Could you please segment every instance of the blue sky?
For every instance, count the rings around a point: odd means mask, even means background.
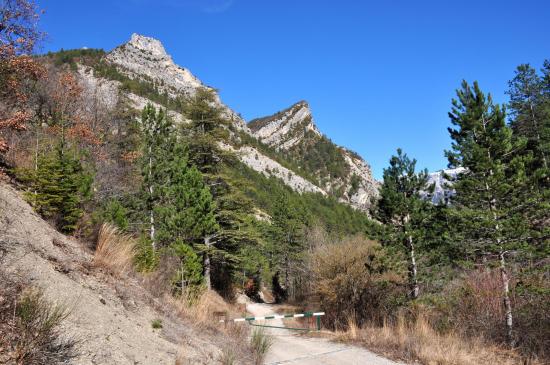
[[[305,98],[310,103],[318,128],[335,142],[359,152],[371,165],[376,178],[380,178],[390,156],[399,146],[418,160],[418,165],[434,171],[447,165],[442,151],[450,146],[447,130],[450,101],[462,79],[479,81],[482,89],[492,93],[496,102],[505,102],[507,83],[519,63],[529,63],[538,68],[545,58],[550,58],[550,0],[499,1],[393,0],[366,1],[350,0],[106,0],[85,1],[65,0],[38,0],[40,7],[46,10],[40,26],[49,34],[43,51],[85,47],[111,49],[127,40],[135,32],[160,39],[178,64],[188,68],[205,83],[219,89],[223,100],[246,119],[271,114]]]

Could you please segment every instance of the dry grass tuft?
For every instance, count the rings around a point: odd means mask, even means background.
[[[253,353],[254,363],[255,365],[259,365],[263,364],[266,356],[270,349],[273,344],[273,337],[267,333],[266,328],[256,327],[253,331],[251,337],[250,342]]]
[[[95,252],[93,262],[95,266],[104,268],[110,271],[117,276],[121,276],[127,274],[132,268],[137,242],[131,235],[121,233],[116,227],[108,224],[103,224],[99,233]]]
[[[220,295],[213,291],[206,291],[200,292],[202,293],[183,295],[177,298],[170,295],[165,295],[164,300],[177,315],[182,318],[191,322],[194,328],[209,334],[210,339],[215,339],[216,344],[221,350],[216,359],[216,363],[227,364],[253,364],[257,357],[257,353],[248,340],[250,332],[250,327],[246,324],[230,322],[223,324],[218,322],[220,318],[215,316],[213,312],[227,312],[228,318],[238,317],[242,315],[239,311],[238,307],[224,301]],[[183,352],[179,357],[179,364],[198,364],[196,359],[186,359]],[[203,362],[206,363],[214,363],[213,358],[211,362]]]
[[[424,317],[420,316],[413,322],[407,322],[401,315],[394,324],[385,323],[381,326],[365,326],[359,329],[353,320],[349,320],[349,329],[345,332],[339,332],[337,336],[340,341],[359,343],[373,350],[383,354],[408,361],[417,361],[427,365],[511,365],[521,363],[519,357],[513,352],[489,345],[478,339],[464,339],[452,333],[442,335],[436,332]],[[531,362],[532,365],[538,362]]]

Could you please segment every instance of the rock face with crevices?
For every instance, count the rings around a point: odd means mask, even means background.
[[[160,92],[167,93],[170,97],[175,98],[181,96],[188,97],[194,95],[199,88],[210,88],[204,84],[187,69],[179,66],[175,64],[170,55],[166,52],[164,47],[159,40],[134,33],[128,42],[116,48],[107,54],[106,59],[109,62],[117,66],[120,72],[133,79],[137,79],[152,83],[157,87]],[[216,93],[216,104],[222,108],[223,112],[233,123],[239,129],[247,129],[246,124],[241,117],[222,102]]]
[[[252,120],[248,123],[251,133],[261,142],[266,144],[298,164],[300,169],[311,177],[312,182],[327,193],[336,196],[341,201],[361,210],[367,210],[371,203],[372,199],[378,196],[378,182],[373,178],[370,167],[359,155],[343,147],[336,145],[320,132],[314,122],[309,104],[305,101],[301,101],[288,108],[273,115]]]
[[[271,116],[255,119],[249,122],[248,125],[254,136],[258,138],[261,142],[280,150],[287,150],[300,142],[308,131],[320,137],[322,136],[313,121],[312,114],[307,101],[301,101],[288,108]]]

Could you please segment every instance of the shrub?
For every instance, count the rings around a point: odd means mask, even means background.
[[[137,244],[134,238],[127,234],[123,234],[116,228],[109,224],[104,224],[101,228],[98,237],[98,239],[93,261],[94,265],[103,267],[109,270],[114,274],[118,276],[123,275],[131,269],[135,254]]]
[[[250,341],[252,349],[254,353],[254,363],[257,365],[262,365],[267,354],[273,343],[273,339],[267,332],[263,327],[257,327],[253,330]]]
[[[393,266],[380,245],[375,242],[367,240],[360,236],[352,236],[339,243],[322,245],[314,250],[311,262],[314,279],[314,289],[320,300],[321,307],[326,313],[326,322],[330,327],[339,328],[345,328],[348,324],[348,318],[353,317],[359,326],[367,322],[381,323],[405,300],[405,291],[402,284],[402,276],[392,269]]]
[[[503,322],[504,314],[500,273],[497,268],[492,270],[475,270],[467,273],[452,287],[443,294],[436,303],[437,319],[433,322],[441,329],[450,329],[460,334],[464,337],[481,336],[494,343],[501,344],[506,343],[506,329]],[[537,356],[541,358],[549,358],[548,349],[550,345],[550,341],[547,335],[550,330],[550,287],[545,273],[536,271],[517,274],[511,281],[511,297],[513,306],[514,322],[514,334],[516,338],[518,350],[527,356]]]
[[[63,335],[60,324],[70,314],[65,306],[53,304],[46,300],[42,292],[36,289],[30,289],[0,273],[0,363],[33,365],[48,364],[61,364],[76,356],[76,341]]]
[[[172,279],[172,284],[175,290],[172,290],[179,294],[185,294],[185,292],[193,291],[198,292],[203,288],[203,277],[202,272],[203,270],[201,257],[198,256],[191,246],[182,242],[175,242],[170,248],[169,253],[179,260],[179,267]]]
[[[162,324],[162,320],[158,319],[154,319],[151,323],[153,329],[160,329],[164,326]]]
[[[142,236],[139,240],[137,244],[136,249],[135,260],[134,260],[137,270],[143,272],[150,272],[156,269],[158,265],[160,260],[160,256],[157,250],[154,250],[150,241],[150,240]]]

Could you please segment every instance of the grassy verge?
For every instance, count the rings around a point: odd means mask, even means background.
[[[340,341],[362,345],[374,351],[390,358],[412,362],[416,361],[428,365],[492,365],[497,364],[502,365],[525,364],[537,365],[542,363],[533,360],[526,362],[519,357],[515,352],[488,344],[480,339],[472,338],[466,339],[454,333],[440,334],[431,327],[427,320],[420,316],[412,322],[407,322],[403,317],[399,317],[395,323],[386,323],[381,326],[364,326],[360,328],[351,320],[347,332],[336,332],[336,339]]]

